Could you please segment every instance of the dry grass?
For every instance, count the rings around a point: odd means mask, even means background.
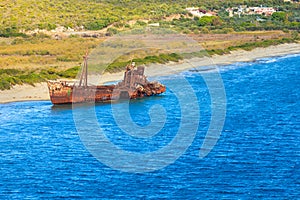
[[[56,66],[62,69],[73,67],[80,64],[82,61],[82,55],[84,55],[86,51],[94,48],[104,39],[88,38],[67,38],[60,40],[53,39],[49,38],[23,38],[7,39],[2,38],[0,41],[0,69],[14,68],[15,69],[32,69],[48,67],[52,66]]]
[[[104,40],[104,38],[67,38],[60,40],[49,38],[30,37],[32,38],[0,38],[0,69],[18,69],[23,70],[42,69],[51,67],[55,67],[59,70],[64,70],[82,64],[82,54],[83,56],[88,48],[89,52]],[[253,32],[248,32],[224,34],[194,34],[190,35],[194,40],[201,44],[203,48],[208,50],[217,49],[225,49],[231,46],[237,46],[246,43],[272,39],[276,39],[284,37],[289,37],[289,34],[281,31],[257,31]],[[165,52],[155,52],[157,51],[148,49],[148,51],[142,52],[131,52],[130,54],[126,54],[119,58],[121,60],[131,60],[128,58],[142,58],[151,55],[157,55]],[[118,48],[106,49],[102,54],[107,54],[107,50],[113,54]]]
[[[243,44],[243,43],[252,42],[263,41],[261,40],[279,39],[285,37],[290,37],[290,33],[285,33],[281,31],[255,31],[251,32],[247,31],[248,32],[243,32],[224,34],[196,34],[198,35],[192,34],[190,35],[191,37],[202,45],[204,49],[210,50],[215,49],[225,49],[231,46],[235,46]]]

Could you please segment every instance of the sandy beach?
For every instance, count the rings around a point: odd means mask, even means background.
[[[152,64],[146,67],[145,73],[148,77],[159,76],[174,74],[190,69],[197,67],[206,66],[213,66],[224,65],[233,63],[238,62],[246,62],[253,61],[260,58],[278,56],[290,54],[300,53],[300,43],[294,44],[285,44],[263,48],[257,48],[251,51],[247,51],[241,50],[231,52],[231,54],[221,55],[217,55],[210,57],[199,58],[195,58],[187,60],[180,61],[179,63],[157,64]],[[15,85],[12,89],[8,90],[0,91],[0,103],[5,103],[19,101],[45,100],[49,100],[49,95],[47,85],[46,83],[39,83],[34,86],[28,85]],[[118,73],[110,74],[108,73],[101,76],[101,77],[94,81],[94,83],[99,84],[114,81],[121,80],[123,75],[123,71]]]

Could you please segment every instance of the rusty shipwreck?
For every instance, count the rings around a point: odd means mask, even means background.
[[[149,82],[144,74],[144,67],[140,66],[136,68],[133,62],[128,65],[124,73],[124,77],[122,81],[114,85],[99,85],[95,86],[91,85],[88,85],[88,72],[87,74],[88,66],[87,61],[89,56],[85,55],[84,58],[84,64],[78,85],[74,83],[76,82],[58,80],[58,81],[47,81],[51,102],[54,104],[68,104],[72,103],[95,102],[104,102],[127,98],[128,99],[142,98],[143,97],[157,95],[162,93],[166,91],[166,87],[162,84],[158,82]]]

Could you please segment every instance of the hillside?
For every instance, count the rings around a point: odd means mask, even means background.
[[[152,22],[163,22],[169,16],[175,14],[182,14],[184,17],[187,13],[185,8],[193,6],[202,8],[208,10],[212,10],[220,12],[221,22],[223,20],[222,27],[234,27],[234,24],[243,25],[240,21],[247,22],[254,19],[248,17],[244,19],[232,21],[226,18],[225,9],[232,6],[237,6],[243,4],[259,6],[261,5],[268,6],[275,6],[276,8],[289,13],[288,17],[290,22],[294,21],[300,16],[297,10],[299,10],[299,4],[284,4],[282,0],[258,0],[244,1],[236,0],[232,1],[210,0],[201,2],[196,0],[121,0],[123,1],[114,0],[110,1],[106,0],[63,0],[65,1],[57,0],[4,0],[0,2],[0,35],[10,34],[37,29],[42,29],[53,30],[59,26],[68,27],[77,30],[81,29],[92,30],[98,30],[106,27],[109,25],[114,24],[116,28],[130,27],[127,21],[134,20],[146,19]],[[186,25],[189,30],[191,30],[191,23],[182,21],[184,22],[175,22],[176,25]],[[170,26],[170,24],[165,24],[165,26]],[[273,29],[277,29],[274,25]]]

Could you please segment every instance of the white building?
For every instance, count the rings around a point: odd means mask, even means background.
[[[226,10],[229,14],[230,18],[231,17],[234,15],[262,15],[269,16],[276,12],[276,9],[272,7],[262,7],[264,6],[258,7],[254,7],[238,6],[240,7],[235,7],[226,9]]]
[[[269,16],[273,14],[275,11],[276,13],[276,9],[272,7],[249,7],[249,14],[256,14]]]

